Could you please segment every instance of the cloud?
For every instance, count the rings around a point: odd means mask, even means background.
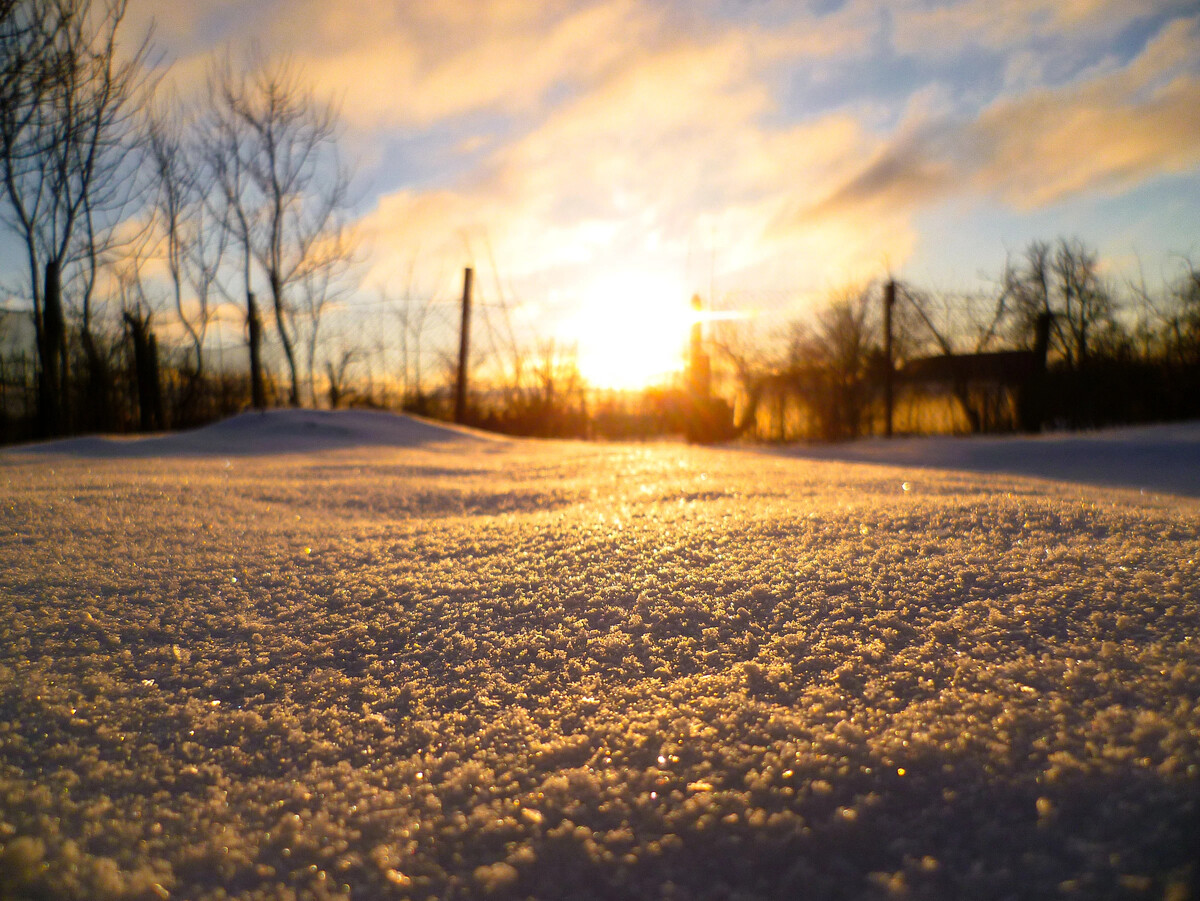
[[[776,102],[761,74],[761,46],[732,29],[719,35],[678,37],[612,71],[587,92],[562,103],[523,136],[492,151],[483,167],[453,190],[402,191],[384,198],[368,222],[377,247],[393,247],[392,260],[415,245],[461,261],[479,251],[484,235],[506,273],[515,279],[543,279],[556,271],[576,283],[591,281],[613,267],[686,270],[702,252],[719,255],[721,270],[747,279],[752,268],[776,273],[766,280],[794,279],[798,270],[815,271],[820,263],[863,256],[878,262],[877,246],[863,247],[851,229],[829,229],[803,237],[770,228],[782,205],[810,202],[848,173],[847,166],[865,150],[861,127],[846,114],[833,114],[798,124],[775,120]]]
[[[225,0],[201,0],[168,8],[148,0],[131,0],[131,17],[140,27],[155,19],[159,41],[186,70],[196,68],[198,58],[227,43],[241,54],[253,43],[269,56],[291,56],[322,89],[339,98],[352,125],[366,129],[391,126],[421,128],[468,115],[524,115],[541,113],[565,99],[588,93],[615,73],[688,39],[704,43],[724,35],[740,35],[761,65],[788,58],[822,59],[860,46],[864,32],[863,14],[851,5],[840,13],[819,15],[790,4],[787,17],[761,9],[758,18],[740,15],[736,21],[714,19],[682,3],[661,3],[644,0],[549,0],[535,4],[518,0],[432,0],[398,4],[390,0],[362,0],[351,8],[319,0],[267,0],[238,4]]]
[[[892,7],[893,39],[896,49],[906,53],[941,56],[959,53],[972,45],[1002,52],[1035,41],[1059,41],[1059,53],[1065,49],[1062,42],[1075,44],[1086,39],[1117,36],[1134,22],[1154,17],[1187,12],[1195,7],[1190,0],[1003,0],[967,0],[960,2],[906,0]]]
[[[1178,20],[1167,25],[1128,66],[1082,82],[1052,89],[1044,88],[995,101],[970,120],[941,119],[909,121],[889,140],[883,142],[863,168],[803,215],[808,220],[888,209],[911,210],[953,194],[997,197],[1017,210],[1032,210],[1088,192],[1125,190],[1160,175],[1190,171],[1200,164],[1200,79],[1192,69],[1194,59],[1200,59],[1200,28],[1195,20]]]
[[[516,3],[509,0],[479,0],[470,4],[440,0],[400,5],[382,0],[363,0],[349,14],[344,6],[307,0],[289,5],[290,14],[272,26],[270,44],[294,54],[316,81],[343,98],[346,115],[355,126],[424,126],[446,119],[480,112],[525,113],[537,110],[550,92],[584,87],[653,39],[659,17],[652,6],[632,0],[596,0],[584,3]]]
[[[1095,191],[1122,191],[1163,173],[1192,171],[1200,162],[1197,20],[1170,20],[1133,59],[1115,49],[1134,23],[1156,23],[1179,4],[1116,0],[968,0],[952,3],[899,0],[885,11],[867,0],[802,5],[788,0],[711,0],[693,4],[624,0],[363,1],[352,8],[313,0],[260,0],[233,9],[226,0],[195,0],[188,15],[167,9],[162,28],[194,83],[207,49],[226,38],[254,32],[267,54],[290,54],[323,91],[340,97],[353,139],[399,189],[380,197],[361,224],[373,251],[371,284],[402,279],[409,260],[419,253],[431,281],[454,291],[461,266],[494,257],[504,277],[521,289],[548,295],[602,279],[614,269],[683,273],[691,290],[707,287],[710,268],[729,283],[767,288],[853,278],[905,260],[917,245],[916,214],[951,196],[1029,210]],[[956,66],[981,46],[999,59],[994,81],[966,82]],[[843,98],[825,89],[819,111],[800,108],[808,84],[838,85],[850,67],[861,73]],[[895,71],[912,87],[896,126],[893,102],[898,86],[878,84]],[[419,175],[405,176],[401,159],[385,155],[398,144],[419,157]]]
[[[367,129],[388,125],[417,127],[483,110],[511,113],[535,109],[548,91],[589,81],[650,38],[659,17],[652,6],[633,0],[526,3],[509,0],[474,0],[469,4],[446,0],[398,4],[389,0],[362,0],[351,7],[314,0],[259,0],[251,3],[211,0],[165,6],[149,0],[130,0],[130,24],[140,32],[153,20],[158,41],[172,61],[189,73],[202,72],[208,55],[228,45],[238,57],[255,50],[269,57],[291,57],[322,90],[340,99],[350,125]]]
[[[1016,209],[1031,210],[1087,192],[1113,192],[1128,189],[1158,175],[1186,172],[1200,164],[1200,122],[1194,112],[1200,108],[1200,79],[1185,78],[1157,92],[1146,102],[1134,104],[1123,98],[1106,104],[1103,91],[1090,92],[1068,107],[1049,94],[991,109],[971,131],[975,145],[988,148],[987,165],[975,172],[974,184],[997,193]]]

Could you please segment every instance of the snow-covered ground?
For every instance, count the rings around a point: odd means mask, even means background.
[[[996,471],[1063,477],[1021,459],[1016,439],[987,474],[918,467],[943,460],[885,458],[897,467],[678,445],[595,445],[495,440],[381,413],[247,415],[192,434],[133,441],[82,440],[0,453],[0,897],[132,898],[875,898],[1195,897],[1200,882],[1200,503],[1191,482],[1151,480],[1170,460],[1196,460],[1194,439],[1134,467],[1144,436],[1128,435],[1117,478],[1099,478],[1082,460],[1114,436],[1070,440],[1071,478],[1124,488],[1025,479]]]
[[[1106,486],[1133,488],[1144,493],[1171,493],[1200,498],[1200,421],[1165,425],[1113,429],[1090,433],[1061,433],[1030,437],[1020,436],[953,438],[949,437],[878,439],[850,443],[786,448],[781,453],[813,459],[829,459],[910,467],[1005,473]]]

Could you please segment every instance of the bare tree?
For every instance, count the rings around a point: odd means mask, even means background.
[[[342,348],[334,357],[325,361],[328,395],[328,402],[331,409],[337,409],[347,393],[348,375],[348,369],[359,357],[358,350],[351,348]]]
[[[316,374],[318,351],[321,338],[320,326],[325,312],[335,296],[333,285],[335,273],[328,267],[318,267],[305,272],[297,285],[301,300],[300,304],[290,306],[288,312],[294,333],[303,338],[305,357],[305,372],[309,395],[313,403],[316,404]]]
[[[1097,254],[1078,240],[1061,238],[1053,245],[1040,241],[1031,242],[1020,261],[1007,261],[1001,279],[1002,292],[1012,304],[1014,338],[1023,346],[1032,347],[1036,337],[1036,322],[1044,313],[1052,316],[1051,340],[1053,349],[1061,355],[1070,369],[1079,369],[1087,364],[1090,351],[1089,342],[1098,331],[1112,323],[1116,305],[1111,291],[1100,278]]]
[[[192,131],[184,138],[192,166],[189,175],[190,196],[182,244],[182,268],[194,306],[190,319],[194,330],[196,360],[195,373],[199,388],[207,374],[207,353],[205,349],[209,326],[217,319],[221,288],[220,277],[227,258],[230,244],[230,231],[224,227],[209,201],[212,196],[221,196],[212,169],[203,163],[201,151],[202,144]]]
[[[420,410],[424,404],[424,359],[425,337],[435,307],[438,302],[437,295],[430,291],[419,289],[416,283],[416,258],[415,253],[408,265],[402,294],[395,298],[385,289],[380,288],[380,302],[393,310],[399,327],[399,340],[401,381],[404,405]]]
[[[1112,293],[1100,278],[1097,254],[1077,240],[1060,239],[1055,250],[1053,269],[1060,297],[1059,317],[1065,329],[1064,341],[1068,349],[1068,358],[1075,367],[1084,367],[1087,363],[1091,349],[1089,342],[1097,330],[1111,324],[1116,306]]]
[[[795,339],[795,355],[817,364],[824,380],[824,402],[817,408],[824,436],[833,439],[848,439],[860,436],[866,428],[870,404],[871,369],[873,363],[880,355],[877,310],[872,286],[840,292],[817,314],[810,330],[800,332]]]
[[[127,339],[132,346],[133,385],[138,404],[140,428],[145,431],[162,429],[166,425],[162,392],[158,342],[153,326],[154,307],[147,290],[143,270],[151,256],[152,244],[148,231],[145,238],[109,267],[114,279]]]
[[[47,88],[49,72],[41,60],[54,35],[55,27],[49,27],[42,21],[50,11],[48,5],[22,0],[0,0],[0,115],[10,122],[32,114],[42,94]]]
[[[344,221],[349,203],[349,175],[338,154],[339,119],[335,107],[319,99],[304,83],[298,69],[290,63],[271,64],[258,60],[248,75],[236,75],[230,63],[217,70],[212,81],[213,112],[224,134],[223,153],[236,157],[223,164],[238,171],[238,189],[227,194],[235,208],[236,232],[268,282],[274,309],[274,318],[291,377],[290,402],[294,405],[301,401],[300,363],[289,294],[298,284],[331,281],[333,274],[344,272],[351,260],[351,241]]]
[[[245,296],[246,326],[252,406],[260,410],[266,408],[266,394],[262,355],[262,322],[252,280],[255,198],[244,163],[248,150],[244,148],[247,138],[236,117],[219,99],[219,85],[234,79],[231,62],[227,58],[221,66],[213,67],[207,86],[210,103],[200,125],[200,154],[207,180],[219,190],[206,192],[206,209],[217,224],[221,235],[220,246],[235,245],[240,255],[241,286]],[[237,295],[215,276],[221,262],[218,258],[213,269],[203,268],[205,283],[213,285],[235,306],[240,306]]]
[[[1200,265],[1185,257],[1179,272],[1166,284],[1161,296],[1155,298],[1146,286],[1143,279],[1130,287],[1138,303],[1144,342],[1148,347],[1142,354],[1148,359],[1157,353],[1169,367],[1200,366]]]
[[[1186,259],[1184,271],[1173,283],[1170,290],[1173,305],[1176,311],[1175,320],[1178,324],[1172,329],[1179,348],[1179,358],[1194,365],[1200,363],[1200,266]]]
[[[218,278],[225,260],[229,243],[229,231],[221,227],[212,214],[208,203],[198,202],[191,209],[191,227],[188,240],[184,246],[186,263],[184,270],[197,307],[195,321],[204,329],[211,323],[216,313],[213,302],[213,294],[218,288]],[[212,184],[202,180],[208,173],[198,165],[193,172],[195,191],[200,198],[207,196]],[[202,331],[200,335],[202,346],[204,335]],[[199,357],[196,365],[202,365]]]
[[[575,345],[561,345],[552,338],[536,341],[532,370],[533,381],[530,393],[531,406],[547,419],[556,416],[561,417],[569,413],[572,406],[578,409],[582,408],[585,393],[583,380],[578,368],[578,351]]]
[[[192,346],[191,378],[193,382],[202,377],[204,369],[204,340],[210,318],[205,301],[192,312],[185,305],[185,288],[188,282],[189,248],[204,239],[196,231],[192,218],[202,206],[197,197],[197,171],[185,135],[182,112],[172,100],[160,100],[148,113],[146,128],[146,149],[152,177],[152,206],[158,255],[166,265],[172,304]]]
[[[0,177],[3,181],[6,222],[22,242],[26,259],[39,357],[38,420],[42,434],[58,433],[65,426],[67,369],[67,335],[63,296],[64,281],[81,277],[85,332],[90,320],[90,297],[101,255],[110,248],[118,224],[134,193],[136,165],[127,156],[136,113],[148,88],[146,64],[148,37],[128,51],[119,47],[126,0],[16,0],[5,16],[4,31],[6,82],[0,112]]]

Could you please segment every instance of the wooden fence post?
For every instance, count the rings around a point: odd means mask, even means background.
[[[885,437],[889,438],[893,436],[894,379],[893,321],[893,309],[896,297],[896,284],[894,279],[889,279],[885,286],[884,295],[884,353]]]
[[[464,273],[460,335],[460,344],[455,403],[455,423],[464,424],[467,417],[467,391],[469,355],[469,340],[473,269],[466,266]]]

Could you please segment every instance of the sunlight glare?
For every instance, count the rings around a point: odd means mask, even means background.
[[[683,369],[689,331],[694,318],[687,292],[677,279],[643,272],[630,272],[592,284],[571,329],[578,348],[578,364],[581,375],[593,388],[636,389],[662,383]]]

